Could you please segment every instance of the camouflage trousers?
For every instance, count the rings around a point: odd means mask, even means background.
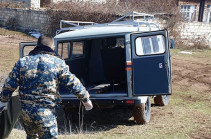
[[[35,138],[44,139],[52,139],[50,138],[57,139],[58,137],[58,130],[56,116],[56,112],[54,108],[49,108],[26,105],[22,105],[22,119],[25,130],[27,134],[27,139],[37,139]]]

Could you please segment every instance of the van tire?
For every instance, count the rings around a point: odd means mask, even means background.
[[[156,96],[154,99],[154,101],[155,105],[160,106],[164,106],[168,105],[170,96],[168,95],[158,95],[160,96]]]
[[[148,123],[150,121],[151,113],[151,106],[150,99],[149,96],[146,102],[147,103],[142,103],[138,105],[135,105],[133,109],[133,113],[134,121],[138,124],[142,124],[140,125]]]

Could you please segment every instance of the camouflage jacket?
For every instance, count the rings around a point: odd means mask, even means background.
[[[76,76],[69,71],[69,67],[65,64],[64,60],[61,59],[52,55],[46,54],[39,54],[33,55],[26,56],[20,59],[15,65],[13,69],[6,80],[4,85],[2,89],[1,98],[1,102],[8,102],[12,94],[16,89],[19,85],[19,90],[20,100],[22,104],[32,104],[44,106],[55,106],[57,101],[60,97],[58,90],[60,85],[64,86],[72,93],[76,95],[76,97],[85,102],[89,100],[89,94],[85,88]]]

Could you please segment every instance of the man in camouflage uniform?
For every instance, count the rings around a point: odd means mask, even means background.
[[[59,85],[65,86],[70,92],[75,94],[82,102],[84,105],[86,110],[91,110],[93,106],[89,98],[89,94],[79,80],[74,75],[69,72],[69,68],[56,52],[51,49],[54,45],[51,37],[44,35],[38,39],[37,45],[34,50],[31,51],[28,56],[21,58],[15,65],[12,71],[9,76],[6,80],[1,92],[0,109],[6,109],[7,103],[10,99],[12,94],[16,89],[19,85],[19,92],[21,104],[23,123],[25,130],[27,134],[27,138],[58,138],[58,134],[57,123],[55,113],[55,107],[59,100],[60,96],[58,92]]]

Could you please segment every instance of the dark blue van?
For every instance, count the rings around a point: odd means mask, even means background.
[[[103,24],[98,24],[91,22],[67,21],[62,20],[60,23],[61,29],[57,31],[57,35],[54,37],[55,43],[55,49],[65,60],[70,67],[70,71],[78,77],[89,92],[94,105],[101,107],[113,107],[118,105],[125,106],[133,106],[133,112],[134,120],[139,124],[144,124],[150,121],[151,106],[150,97],[154,97],[154,103],[160,106],[164,106],[168,104],[170,95],[172,94],[171,67],[170,44],[167,30],[160,30],[159,26],[151,21],[153,15],[132,12],[112,22]],[[79,101],[63,87],[61,87],[60,93],[64,107],[78,107]],[[21,47],[20,51],[21,57],[27,54],[29,48],[24,46],[33,46],[35,43],[21,43]],[[72,26],[63,28],[61,24],[67,24]],[[131,20],[126,20],[128,18]]]

